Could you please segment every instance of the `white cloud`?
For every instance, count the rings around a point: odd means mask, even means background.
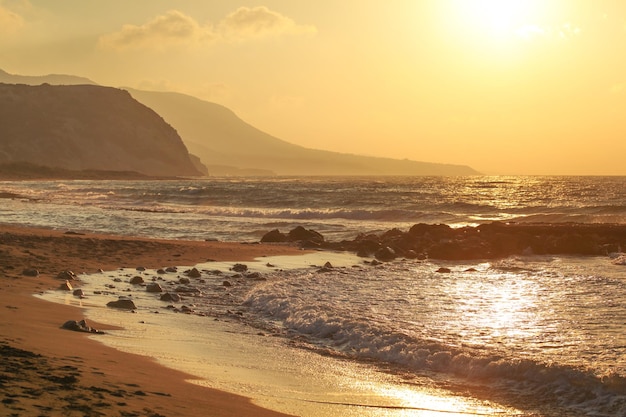
[[[271,37],[289,35],[316,34],[316,27],[309,25],[300,25],[290,18],[270,10],[263,6],[253,8],[241,7],[233,12],[220,22],[218,26],[220,37],[225,40],[246,40],[254,38]]]
[[[286,35],[293,35],[312,34],[316,33],[316,27],[308,25],[299,25],[290,18],[262,6],[253,8],[242,7],[227,16],[215,26],[209,23],[202,25],[193,18],[177,10],[171,10],[141,25],[124,25],[119,31],[105,35],[100,38],[100,46],[116,49],[137,48],[161,48],[176,44],[192,44],[216,42],[245,41],[258,38],[274,37]]]
[[[20,30],[24,26],[24,21],[22,17],[18,14],[0,5],[0,34],[9,34],[14,33]]]
[[[136,47],[161,47],[169,45],[194,41],[198,41],[210,36],[210,28],[201,26],[192,18],[179,11],[172,10],[162,15],[158,16],[144,24],[139,26],[133,25],[124,25],[121,30],[101,37],[100,42],[101,46],[117,49],[122,49]]]

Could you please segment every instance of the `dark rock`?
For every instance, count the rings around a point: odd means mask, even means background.
[[[182,284],[188,284],[190,283],[190,279],[186,277],[182,277],[179,279],[179,283]]]
[[[161,293],[163,290],[159,283],[153,282],[152,283],[148,283],[146,286],[146,291],[152,293]]]
[[[132,300],[124,298],[115,301],[111,301],[107,303],[107,307],[115,308],[119,309],[134,310],[136,309],[136,306]]]
[[[190,270],[184,272],[189,277],[193,278],[197,278],[201,277],[201,272],[195,267]]]
[[[297,227],[291,230],[288,234],[288,239],[291,241],[308,241],[313,242],[320,243],[324,241],[324,237],[319,233],[313,230],[307,229],[301,226],[297,226]]]
[[[130,284],[137,285],[142,284],[144,283],[144,279],[140,276],[135,276],[130,279]]]
[[[104,334],[104,332],[93,328],[87,325],[85,320],[77,321],[73,320],[69,320],[64,323],[61,327],[64,329],[75,331],[82,332],[97,334]]]
[[[56,275],[58,280],[59,279],[73,281],[71,280],[76,280],[77,278],[75,273],[69,270],[65,270]]]
[[[285,242],[288,240],[287,236],[282,233],[277,229],[275,229],[267,233],[261,238],[261,242],[264,243],[278,243]]]
[[[175,273],[177,272],[177,268],[175,267],[167,267],[165,270],[166,272],[171,273]]]
[[[83,298],[85,295],[83,290],[79,288],[74,290],[73,293],[74,296],[79,296],[77,297]]]
[[[226,287],[230,287],[232,286],[231,282],[230,282],[226,280],[224,281],[223,282],[223,286]]]
[[[230,269],[236,272],[244,272],[248,270],[248,269],[247,265],[238,263],[234,265],[232,265],[234,266]]]
[[[375,252],[375,258],[379,260],[384,262],[394,260],[397,256],[395,250],[389,247],[384,247]]]
[[[333,265],[329,262],[327,261],[324,265],[323,267],[325,268],[332,269],[333,267]]]
[[[40,273],[39,272],[36,268],[28,268],[23,270],[22,275],[32,277],[38,277]]]
[[[440,273],[450,273],[452,272],[450,268],[442,267],[441,267],[435,272]]]
[[[254,272],[246,275],[246,278],[251,279],[257,279],[261,278],[261,274],[258,272]]]
[[[161,301],[174,302],[179,302],[181,299],[180,295],[175,293],[171,293],[167,292],[167,293],[162,294],[160,298]]]
[[[142,272],[146,270],[146,268],[142,266],[138,266],[137,268],[136,266],[136,270]]]
[[[159,268],[156,272],[156,273],[161,275],[166,274],[166,270],[161,268]]]

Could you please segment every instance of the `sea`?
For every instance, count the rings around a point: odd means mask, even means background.
[[[196,383],[246,395],[262,406],[301,416],[600,416],[626,416],[626,256],[621,252],[595,257],[526,254],[503,259],[453,261],[400,259],[380,264],[353,254],[317,251],[289,257],[258,258],[239,273],[234,263],[208,262],[196,265],[176,265],[176,272],[127,269],[81,274],[87,296],[82,299],[58,291],[42,296],[53,301],[84,306],[90,319],[119,325],[125,329],[96,338],[119,349],[152,356],[164,364],[189,372]],[[0,223],[168,239],[235,241],[250,245],[275,228],[286,233],[297,225],[320,232],[329,241],[353,239],[361,233],[379,233],[395,228],[407,230],[416,223],[445,224],[458,228],[492,222],[626,223],[626,177],[469,176],[465,177],[328,177],[208,178],[159,181],[0,181]],[[136,274],[184,295],[181,303],[168,305],[128,281]],[[131,297],[139,307],[134,314],[103,307],[113,297]],[[202,274],[201,279],[186,283],[184,271],[195,266]]]

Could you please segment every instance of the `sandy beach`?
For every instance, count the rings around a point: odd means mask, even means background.
[[[60,329],[67,320],[83,320],[83,314],[79,308],[47,302],[36,298],[33,294],[56,288],[64,281],[56,277],[61,271],[71,270],[77,273],[140,266],[155,268],[170,264],[193,264],[209,260],[224,261],[247,261],[257,257],[301,253],[297,248],[281,245],[265,245],[217,242],[152,240],[0,225],[0,347],[1,351],[0,384],[2,407],[10,416],[49,415],[86,416],[114,415],[132,416],[277,416],[282,414],[259,408],[245,398],[185,382],[189,375],[164,367],[145,357],[120,352],[88,338],[86,334]],[[36,277],[24,275],[24,270],[35,267],[40,273]],[[93,327],[106,331],[106,326],[88,322]]]

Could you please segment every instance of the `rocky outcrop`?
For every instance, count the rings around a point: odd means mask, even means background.
[[[399,257],[410,258],[456,260],[485,259],[502,258],[514,255],[531,254],[541,255],[552,254],[603,256],[619,252],[626,247],[626,225],[606,224],[576,224],[572,223],[540,224],[506,223],[495,222],[474,227],[453,228],[442,224],[416,224],[407,231],[393,229],[381,234],[362,234],[351,240],[337,242],[319,241],[319,248],[355,252],[358,256],[373,257],[381,261],[389,261]],[[272,231],[265,235],[275,239],[281,236],[287,241],[286,235],[276,231]]]
[[[43,166],[75,170],[94,170],[133,171],[152,176],[196,176],[200,175],[178,133],[151,109],[133,99],[126,90],[92,85],[44,85],[33,86],[19,84],[0,84],[0,164],[22,162]]]

